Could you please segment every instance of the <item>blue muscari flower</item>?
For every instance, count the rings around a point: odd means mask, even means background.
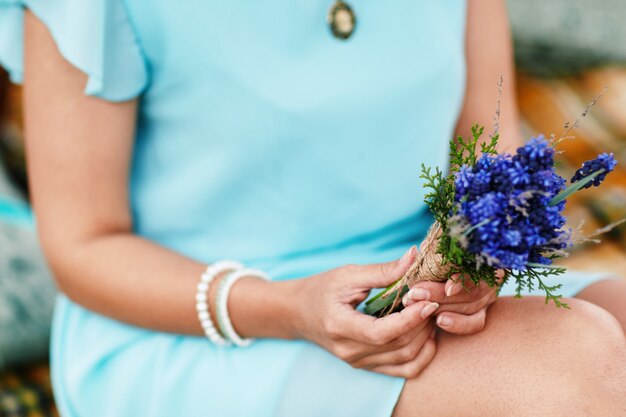
[[[581,168],[577,170],[571,180],[572,184],[604,168],[604,172],[600,174],[587,184],[582,188],[590,188],[592,185],[596,187],[605,179],[606,175],[614,169],[618,162],[614,158],[613,153],[602,153],[595,159],[584,162]]]
[[[524,166],[520,161],[512,161],[511,165],[508,169],[506,174],[510,179],[511,184],[516,185],[526,185],[530,184],[531,180],[531,175],[529,171],[528,167]]]
[[[462,197],[466,195],[469,188],[471,186],[474,174],[473,175],[472,169],[467,166],[462,166],[459,171],[456,175],[455,184],[455,201],[458,202],[460,201]]]
[[[520,245],[521,243],[522,245],[522,233],[518,230],[507,230],[504,235],[503,238],[507,246],[515,247]]]
[[[490,191],[491,179],[491,173],[487,171],[479,171],[473,174],[473,178],[468,191],[472,194],[477,195],[488,193]]]
[[[485,220],[494,220],[498,215],[499,211],[501,211],[506,203],[506,199],[502,193],[489,192],[478,198],[470,203],[465,203],[466,209],[465,213],[471,224],[477,224]]]
[[[510,176],[508,175],[512,165],[512,162],[510,156],[506,154],[490,157],[493,162],[490,167],[491,174],[493,178],[492,185],[493,189],[501,192],[505,192],[509,191],[510,183]]]
[[[525,270],[529,262],[548,264],[552,261],[544,255],[551,250],[561,250],[569,244],[569,233],[563,229],[566,220],[562,214],[566,201],[553,206],[549,205],[550,200],[565,188],[565,180],[554,171],[554,151],[546,139],[541,135],[517,150],[517,154],[513,156],[507,154],[495,155],[483,154],[473,167],[462,166],[455,178],[455,200],[458,204],[458,213],[465,218],[469,226],[475,228],[468,236],[467,250],[480,260],[498,268]]]
[[[526,269],[526,265],[528,261],[528,253],[520,252],[509,251],[501,249],[496,249],[490,252],[490,256],[498,260],[501,265],[506,265],[511,269],[522,270]]]
[[[474,172],[491,170],[490,169],[495,165],[496,161],[496,157],[489,154],[483,154],[477,161],[474,168]]]
[[[551,259],[544,256],[539,253],[536,253],[531,256],[529,256],[529,260],[527,261],[534,263],[546,265],[550,265],[553,261]]]
[[[513,158],[513,162],[518,162],[532,172],[548,169],[552,169],[554,165],[554,156],[555,152],[549,141],[541,134],[540,136],[533,138],[525,145],[517,149],[517,154]]]
[[[565,179],[560,176],[552,169],[548,169],[544,170],[538,171],[531,175],[531,179],[530,184],[532,184],[536,189],[545,190],[548,192],[555,191],[559,191],[563,189],[565,185]]]

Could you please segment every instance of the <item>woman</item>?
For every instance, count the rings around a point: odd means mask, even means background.
[[[329,2],[182,2],[123,0],[90,2],[26,0],[24,65],[27,149],[33,199],[43,246],[63,293],[57,304],[52,340],[53,381],[62,416],[382,416],[463,415],[494,416],[571,413],[581,408],[589,415],[618,415],[624,410],[625,340],[615,316],[625,324],[624,308],[604,294],[626,294],[624,283],[592,277],[568,279],[567,295],[578,295],[595,303],[571,300],[572,311],[560,311],[536,298],[495,300],[494,290],[480,286],[463,293],[456,284],[426,284],[413,291],[404,312],[376,320],[354,310],[373,288],[384,287],[403,273],[416,255],[409,245],[420,240],[430,222],[415,183],[420,161],[445,166],[447,142],[455,131],[466,136],[470,123],[490,123],[497,98],[496,79],[504,73],[502,134],[511,150],[518,141],[509,36],[502,1],[353,2],[357,23],[354,34],[344,13],[337,39],[325,24]],[[271,275],[270,283],[251,273],[236,282],[227,298],[226,312],[216,309],[230,274],[208,270],[204,284],[197,285],[207,266],[225,259],[234,259]],[[212,341],[222,341],[211,318],[229,316],[237,336],[260,338],[248,347],[222,347],[201,337],[205,328]],[[15,26],[22,9],[12,0],[3,12]],[[21,57],[8,53],[15,79],[20,79]],[[208,290],[208,313],[193,300]]]

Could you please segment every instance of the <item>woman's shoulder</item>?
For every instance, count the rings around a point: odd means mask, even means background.
[[[49,30],[60,52],[66,60],[89,76],[84,93],[113,101],[123,101],[139,95],[145,88],[149,80],[147,64],[135,31],[129,18],[124,0],[91,0],[87,2],[79,0],[0,0],[0,65],[6,68],[14,82],[21,82],[23,77],[24,14],[26,10],[32,12]]]

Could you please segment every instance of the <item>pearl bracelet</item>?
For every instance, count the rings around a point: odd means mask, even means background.
[[[210,341],[219,346],[226,346],[231,343],[222,337],[217,330],[212,320],[207,300],[208,296],[208,292],[211,284],[217,275],[225,271],[240,270],[244,267],[242,264],[233,261],[223,260],[208,266],[202,275],[200,281],[197,285],[196,302],[196,310],[198,314],[198,318],[206,336]]]
[[[246,276],[254,276],[268,281],[271,279],[262,271],[255,269],[244,268],[232,272],[220,282],[216,298],[216,312],[218,324],[222,333],[229,343],[231,342],[240,347],[247,347],[255,340],[251,338],[242,338],[235,330],[230,318],[228,311],[228,301],[230,290],[236,281]]]

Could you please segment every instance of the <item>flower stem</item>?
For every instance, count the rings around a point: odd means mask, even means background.
[[[392,284],[372,298],[366,302],[364,312],[369,315],[377,315],[386,308],[393,304],[396,299],[398,295],[398,290],[392,290],[392,288],[401,280],[397,280]],[[406,284],[400,289],[400,293],[399,297],[401,297],[408,292],[409,288]]]
[[[472,232],[482,226],[490,222],[491,219],[484,219],[484,220],[475,225],[472,226],[466,230],[463,234],[465,236],[467,236]]]
[[[550,206],[553,206],[564,200],[574,193],[580,190],[590,182],[596,177],[606,171],[603,169],[601,169],[587,176],[572,184],[565,189],[558,193],[549,203]]]

